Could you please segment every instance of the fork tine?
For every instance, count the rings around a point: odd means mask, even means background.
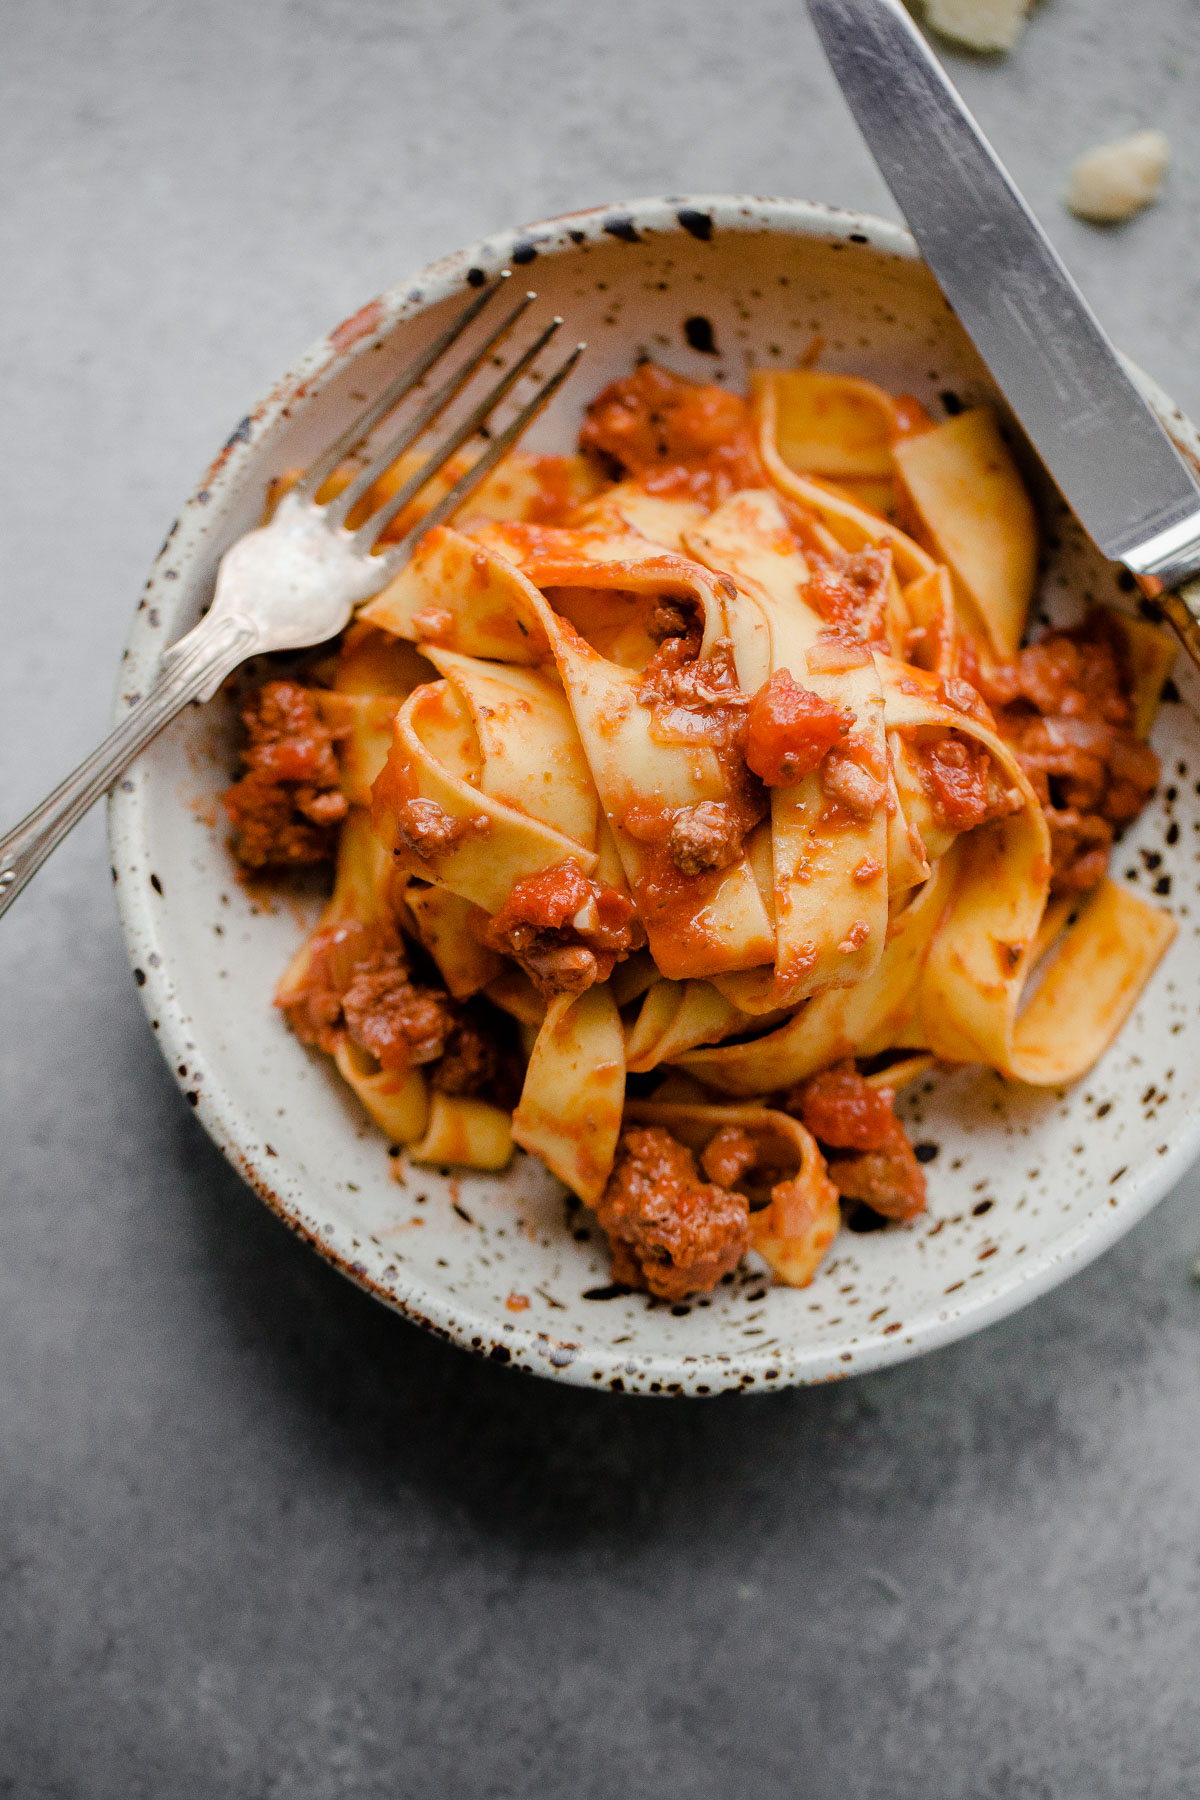
[[[413,419],[401,427],[346,488],[329,503],[325,510],[327,522],[332,526],[340,525],[375,482],[424,432],[465,386],[501,340],[513,327],[537,296],[529,291],[485,341],[434,393]]]
[[[361,525],[352,540],[354,549],[366,552],[375,543],[379,535],[415,496],[445,465],[460,447],[478,432],[499,403],[527,371],[538,355],[562,325],[562,317],[556,317],[519,359],[488,392],[472,411],[407,482]]]
[[[408,560],[422,535],[451,517],[466,498],[508,453],[570,375],[587,346],[580,342],[568,357],[517,414],[501,434],[490,441],[485,451],[433,508],[419,521],[399,544],[390,549],[380,558],[389,578]]]
[[[342,461],[369,433],[374,427],[423,377],[469,326],[489,302],[501,291],[512,273],[505,268],[491,283],[481,288],[442,333],[403,370],[305,472],[292,491],[300,498],[309,498],[316,493]]]

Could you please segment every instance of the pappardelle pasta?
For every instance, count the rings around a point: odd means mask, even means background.
[[[933,1063],[985,1063],[1015,1082],[1064,1085],[1087,1071],[1119,1029],[1174,933],[1170,918],[1106,876],[1111,841],[1144,807],[1159,773],[1146,739],[1172,658],[1172,641],[1153,624],[1102,607],[1023,646],[1039,557],[1034,509],[991,410],[978,407],[935,424],[920,403],[854,377],[809,369],[755,374],[748,399],[644,363],[593,400],[574,456],[513,455],[479,490],[455,526],[430,529],[407,568],[359,612],[334,653],[246,698],[245,772],[225,797],[242,864],[265,871],[333,859],[333,889],[317,927],[281,978],[276,1001],[299,1038],[327,1053],[380,1128],[415,1161],[500,1171],[520,1145],[594,1209],[612,1244],[613,1280],[669,1301],[711,1288],[752,1250],[791,1286],[810,1282],[849,1208],[879,1221],[911,1219],[925,1207],[925,1176],[892,1106],[897,1089]]]

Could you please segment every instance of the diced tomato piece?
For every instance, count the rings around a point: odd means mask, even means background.
[[[948,737],[922,747],[920,754],[920,765],[936,809],[950,829],[957,831],[971,830],[984,822],[988,815],[988,754],[983,748],[960,737]]]
[[[816,768],[829,749],[846,736],[854,720],[846,710],[833,705],[811,690],[799,686],[787,670],[776,670],[754,696],[749,712],[746,745],[746,761],[751,770],[770,786],[792,785]]]
[[[890,1088],[874,1088],[866,1082],[850,1058],[812,1076],[789,1096],[789,1106],[795,1110],[808,1130],[822,1143],[834,1149],[879,1150],[889,1145],[896,1122],[893,1109],[894,1093]]]

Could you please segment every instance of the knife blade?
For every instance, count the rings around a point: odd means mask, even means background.
[[[1026,432],[1083,525],[1103,553],[1138,575],[1149,593],[1174,588],[1200,572],[1200,488],[1022,196],[899,0],[808,0],[810,14],[849,106],[932,272]],[[1195,640],[1198,593],[1187,594],[1191,618],[1171,621]]]

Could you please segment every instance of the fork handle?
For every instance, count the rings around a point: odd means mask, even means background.
[[[193,699],[209,698],[227,675],[257,648],[258,633],[252,622],[238,615],[207,616],[167,653],[160,676],[150,693],[132,708],[100,745],[7,835],[0,839],[0,915],[4,912],[57,845],[148,744]]]

